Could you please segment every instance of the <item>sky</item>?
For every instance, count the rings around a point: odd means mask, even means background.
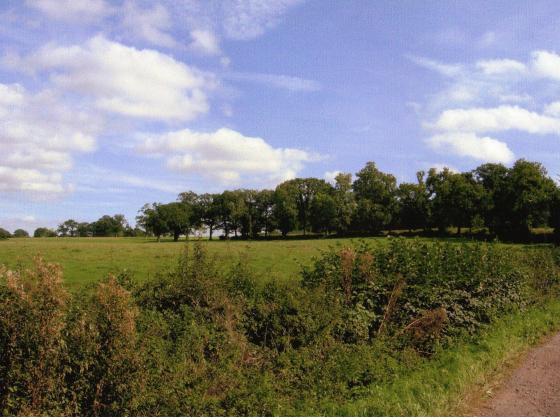
[[[132,222],[143,203],[173,201],[182,191],[213,192],[238,188],[270,188],[287,179],[312,176],[331,180],[339,172],[356,173],[370,160],[402,181],[413,181],[418,170],[447,166],[458,171],[469,170],[488,161],[509,165],[520,158],[542,162],[553,178],[560,174],[560,3],[555,1],[511,1],[227,0],[0,0],[0,226],[9,229],[55,226],[63,220],[94,221],[102,215],[122,213]]]

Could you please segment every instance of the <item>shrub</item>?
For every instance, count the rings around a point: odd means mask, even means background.
[[[66,348],[63,337],[68,297],[67,293],[63,287],[61,267],[36,258],[34,269],[24,269],[14,272],[0,269],[0,354],[0,403],[4,413],[16,415],[21,412],[41,414],[46,411],[61,411],[65,404],[60,400],[64,387],[62,363],[66,352]]]
[[[560,251],[544,247],[513,249],[494,244],[458,244],[392,239],[387,246],[373,247],[361,243],[324,252],[297,282],[258,284],[242,258],[229,268],[219,268],[200,243],[185,251],[176,267],[139,286],[126,271],[71,296],[64,290],[60,268],[38,259],[34,269],[0,273],[0,415],[115,416],[274,416],[325,415],[325,410],[334,410],[339,404],[370,395],[382,384],[390,385],[396,376],[401,376],[463,337],[475,337],[489,323],[508,312],[522,309],[558,292]]]

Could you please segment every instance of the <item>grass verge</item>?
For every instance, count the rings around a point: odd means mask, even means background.
[[[329,407],[323,415],[327,416],[363,417],[370,416],[405,416],[432,417],[461,415],[472,402],[480,402],[486,392],[510,370],[512,365],[517,364],[519,357],[541,341],[546,336],[560,329],[560,300],[552,299],[540,306],[499,319],[480,333],[476,340],[461,342],[426,361],[413,371],[397,376],[391,384],[373,387],[369,396],[356,402],[340,406]]]

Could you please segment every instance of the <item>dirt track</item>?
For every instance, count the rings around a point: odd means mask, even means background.
[[[560,417],[560,332],[551,339],[541,346],[531,351],[514,372],[496,391],[494,395],[488,400],[475,412],[468,414],[474,417]]]

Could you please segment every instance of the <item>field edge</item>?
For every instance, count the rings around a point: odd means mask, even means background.
[[[376,386],[370,396],[341,406],[333,405],[324,411],[324,416],[366,417],[373,416],[411,416],[424,417],[465,416],[475,405],[480,404],[511,371],[528,350],[542,342],[547,337],[560,329],[560,299],[549,299],[543,305],[531,307],[525,311],[512,314],[496,321],[481,332],[477,341],[472,340],[461,342],[437,355],[412,372],[397,376],[391,384]]]

